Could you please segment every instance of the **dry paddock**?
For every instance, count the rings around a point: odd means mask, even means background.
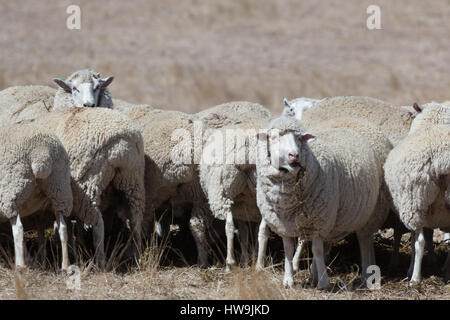
[[[282,243],[276,236],[271,238],[269,248],[269,257],[264,272],[255,272],[254,263],[234,269],[231,273],[224,273],[224,238],[216,237],[212,242],[211,268],[202,269],[195,266],[196,255],[190,233],[176,227],[164,241],[151,242],[139,261],[116,261],[111,247],[109,251],[109,263],[106,270],[97,270],[87,254],[78,255],[78,261],[72,254],[71,261],[80,267],[80,287],[74,287],[71,276],[57,269],[59,244],[50,229],[47,233],[48,240],[47,247],[49,258],[44,267],[33,257],[36,247],[34,234],[28,234],[27,241],[30,254],[30,267],[16,271],[13,267],[13,251],[11,247],[2,250],[0,268],[0,299],[208,299],[389,299],[450,299],[450,283],[445,284],[438,267],[443,263],[446,256],[447,245],[443,243],[435,244],[435,249],[438,259],[438,266],[432,265],[425,255],[424,264],[424,281],[419,285],[410,288],[406,277],[410,253],[408,235],[404,235],[400,252],[400,264],[397,269],[389,270],[389,260],[392,249],[392,238],[385,234],[376,236],[376,249],[377,261],[382,273],[380,290],[368,290],[362,284],[358,274],[359,248],[354,238],[350,237],[340,242],[332,249],[329,270],[331,277],[331,285],[328,291],[315,290],[309,283],[309,273],[307,267],[311,252],[304,252],[300,265],[300,270],[295,276],[296,284],[294,288],[287,289],[282,286],[283,269]]]

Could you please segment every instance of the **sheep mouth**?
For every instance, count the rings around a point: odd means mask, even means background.
[[[295,162],[289,163],[289,166],[293,168],[298,168],[300,167],[300,163],[296,161]]]

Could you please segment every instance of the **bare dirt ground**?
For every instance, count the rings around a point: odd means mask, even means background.
[[[400,1],[377,0],[376,4],[380,6],[382,29],[369,31],[366,27],[366,8],[375,1],[357,0],[302,1],[290,0],[223,0],[207,1],[191,0],[75,1],[52,1],[0,0],[0,90],[13,85],[36,84],[52,85],[51,78],[65,77],[75,70],[88,67],[116,77],[111,87],[114,97],[132,102],[149,104],[156,107],[193,112],[230,100],[247,100],[261,103],[275,112],[281,112],[283,97],[321,97],[341,95],[367,95],[402,105],[421,102],[450,100],[450,1],[439,0],[428,2],[418,0]],[[3,255],[0,271],[0,299],[181,299],[446,299],[450,298],[450,284],[445,285],[438,271],[428,272],[421,286],[409,288],[405,279],[410,251],[406,241],[402,248],[402,263],[398,271],[385,275],[391,246],[383,239],[377,242],[377,257],[381,262],[383,278],[381,290],[371,291],[360,289],[353,265],[358,263],[358,248],[342,244],[335,249],[336,259],[330,268],[332,287],[328,292],[317,291],[308,285],[306,263],[298,274],[296,288],[286,289],[282,288],[281,246],[273,247],[275,266],[256,274],[251,267],[240,268],[229,274],[223,274],[223,265],[217,261],[214,268],[203,270],[191,265],[195,257],[184,251],[186,263],[173,259],[156,268],[154,256],[125,270],[96,271],[88,267],[82,267],[81,288],[79,292],[67,289],[67,275],[35,266],[16,273],[7,261],[10,254]],[[82,17],[81,31],[66,29],[67,5],[80,4]],[[443,261],[445,248],[438,246],[440,265]]]

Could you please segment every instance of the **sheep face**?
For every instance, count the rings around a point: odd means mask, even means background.
[[[282,131],[275,129],[271,129],[265,134],[259,136],[260,139],[264,139],[267,143],[268,157],[270,161],[270,165],[277,170],[280,174],[287,173],[296,175],[301,166],[300,161],[300,154],[302,150],[301,145],[307,143],[315,138],[315,137],[309,134],[303,134],[299,131],[288,130]]]
[[[284,99],[284,109],[282,115],[294,117],[297,120],[301,120],[302,118],[303,113],[321,101],[323,100],[321,100],[306,98],[298,98],[290,101],[285,98]]]
[[[55,83],[66,92],[72,95],[75,107],[98,107],[100,104],[103,90],[113,81],[114,77],[110,77],[102,79],[92,76],[86,81],[82,81],[86,79],[79,78],[75,78],[71,80],[55,79],[54,80]]]

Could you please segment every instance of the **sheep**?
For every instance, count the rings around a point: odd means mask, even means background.
[[[285,97],[283,101],[284,105],[284,108],[282,114],[282,115],[287,116],[291,116],[295,118],[299,121],[301,120],[304,112],[315,106],[321,102],[325,101],[328,98],[320,99],[314,99],[302,97],[301,98],[297,98],[289,101]]]
[[[198,169],[192,158],[191,146],[201,144],[201,135],[196,139],[194,124],[195,117],[182,112],[162,110],[143,105],[135,105],[123,108],[123,113],[139,126],[143,135],[145,158],[145,176],[146,206],[144,218],[146,224],[155,220],[155,212],[167,204],[171,205],[174,216],[180,216],[180,209],[188,205],[192,205],[191,215],[189,221],[189,226],[196,243],[198,255],[197,262],[199,266],[204,267],[208,265],[208,250],[206,238],[206,231],[210,223],[210,214],[206,199],[200,187],[198,179]],[[160,230],[160,225],[156,224],[156,228]],[[178,160],[177,156],[182,156]],[[187,144],[184,143],[186,138]]]
[[[327,120],[345,117],[364,119],[370,122],[374,125],[380,128],[382,132],[386,135],[394,146],[398,143],[408,134],[414,115],[407,110],[396,107],[386,102],[374,98],[358,96],[342,96],[327,99],[319,103],[302,115],[302,123],[305,128],[316,123]]]
[[[289,117],[279,117],[270,122],[267,133],[258,134],[258,160],[256,165],[257,199],[258,207],[263,218],[271,229],[282,237],[285,250],[285,274],[283,282],[285,286],[293,286],[292,259],[294,252],[293,237],[299,237],[304,240],[312,240],[313,262],[312,266],[313,278],[319,289],[325,289],[329,284],[324,261],[324,241],[331,243],[338,241],[351,233],[356,232],[360,245],[363,274],[365,278],[367,267],[375,262],[372,236],[385,218],[386,210],[380,210],[379,192],[381,188],[383,172],[380,166],[380,159],[373,148],[373,142],[350,128],[316,128],[314,135],[304,132],[297,121]]]
[[[392,150],[385,164],[385,178],[393,199],[394,204],[402,221],[409,230],[414,231],[413,240],[415,249],[413,269],[410,281],[411,285],[421,281],[421,264],[424,248],[424,227],[445,229],[450,230],[450,175],[450,124],[449,120],[450,108],[434,103],[426,106],[420,114],[414,119],[408,136],[397,146]],[[443,269],[446,269],[445,279],[450,278],[450,272],[447,261]]]
[[[34,119],[39,116],[49,113],[53,108],[53,102],[56,92],[56,90],[50,87],[34,85],[32,86],[14,86],[0,91],[0,122],[7,124],[11,124],[17,122]]]
[[[96,253],[95,258],[97,265],[101,268],[105,266],[104,247],[104,219],[102,215],[111,205],[116,206],[119,200],[121,204],[113,208],[122,220],[127,220],[130,229],[137,246],[140,246],[142,216],[145,208],[144,187],[144,148],[141,134],[136,125],[120,112],[103,108],[68,108],[54,111],[35,120],[35,122],[51,129],[60,139],[68,153],[74,201],[73,214],[87,226],[92,226],[94,242]],[[130,210],[123,210],[124,206]]]
[[[196,114],[197,118],[203,121],[209,129],[216,129],[205,133],[205,140],[199,169],[200,183],[207,198],[211,210],[215,218],[225,221],[225,227],[227,242],[226,271],[230,271],[232,266],[236,265],[236,260],[234,256],[234,234],[236,230],[233,219],[238,220],[241,239],[242,251],[242,260],[246,261],[248,258],[247,254],[248,230],[246,222],[261,222],[261,216],[256,206],[255,187],[255,162],[248,161],[252,154],[251,150],[245,150],[247,146],[251,147],[251,142],[248,138],[250,133],[259,128],[264,128],[273,116],[267,109],[256,103],[239,101],[219,105]],[[263,220],[259,226],[258,237],[259,246],[258,253],[257,268],[262,269],[267,240],[266,226]],[[228,156],[238,155],[242,152],[242,161],[232,162],[218,161],[214,163],[209,162],[209,156],[216,151]],[[218,151],[215,139],[221,139],[227,137],[226,143],[220,146]],[[232,134],[230,142],[228,133]],[[239,141],[245,144],[240,145]]]
[[[0,127],[0,221],[10,220],[12,227],[15,251],[15,267],[25,267],[23,228],[22,220],[31,215],[35,215],[49,208],[53,209],[59,231],[62,249],[62,269],[66,270],[69,265],[67,228],[64,218],[71,214],[73,200],[70,179],[70,172],[68,155],[60,140],[46,128],[32,124],[27,123],[23,124],[17,124]]]
[[[54,109],[56,110],[65,108],[82,107],[94,107],[113,108],[113,103],[111,94],[108,87],[114,79],[114,77],[101,78],[100,74],[94,71],[87,69],[83,69],[73,73],[66,79],[59,78],[53,79],[54,83],[59,87],[54,98]]]

